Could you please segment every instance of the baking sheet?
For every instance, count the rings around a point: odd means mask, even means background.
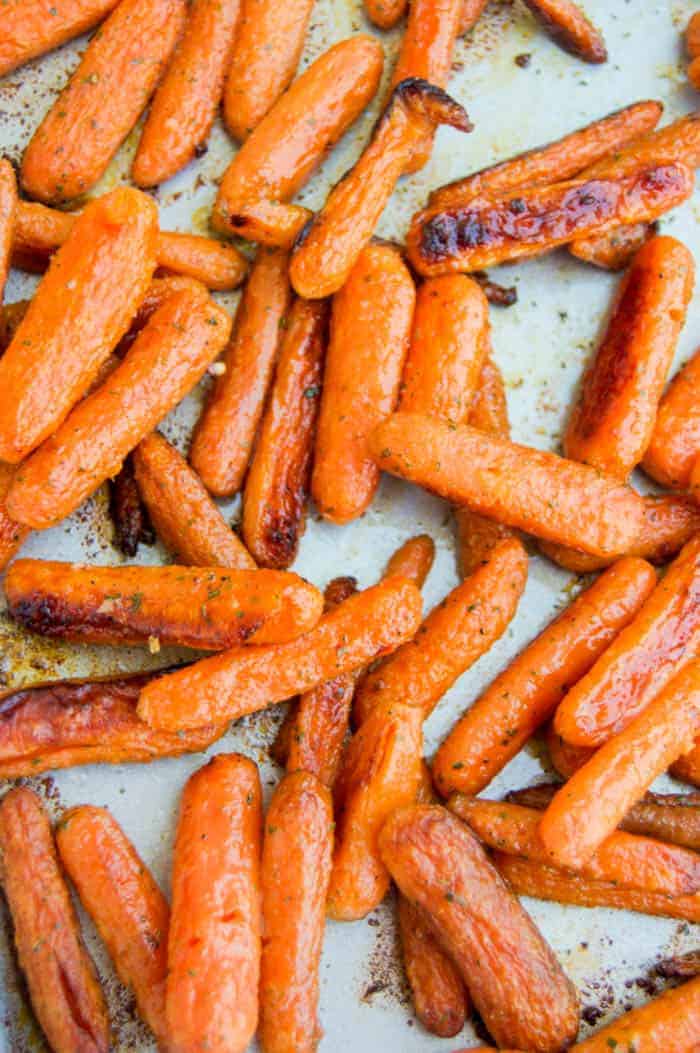
[[[657,97],[666,104],[666,121],[697,106],[700,98],[686,83],[681,32],[697,3],[663,0],[585,0],[585,8],[604,31],[611,59],[602,67],[588,66],[560,52],[538,29],[521,1],[493,0],[471,38],[458,42],[450,91],[466,106],[476,126],[469,137],[441,128],[430,164],[398,187],[377,230],[383,237],[402,238],[410,217],[434,186],[557,136],[634,100]],[[519,304],[507,310],[491,309],[495,356],[505,375],[514,439],[542,448],[557,449],[568,405],[602,324],[617,280],[559,253],[495,272],[496,279],[518,286]],[[360,923],[328,923],[321,975],[322,1051],[429,1053],[474,1044],[471,1024],[455,1040],[430,1037],[414,1019],[396,951],[391,903],[387,902]],[[697,935],[685,924],[604,909],[586,910],[524,900],[580,991],[589,1022],[602,1022],[647,998],[655,985],[649,972],[659,958],[696,947]],[[397,544],[417,532],[427,532],[436,540],[437,560],[424,589],[427,610],[457,583],[450,515],[446,504],[389,477],[384,479],[371,509],[360,521],[343,528],[320,522],[312,511],[295,569],[321,587],[334,575],[355,574],[362,587],[374,582]],[[89,766],[31,780],[56,815],[65,806],[88,802],[109,807],[166,890],[177,803],[184,781],[205,759],[199,755],[146,765]],[[581,584],[575,577],[533,554],[526,593],[507,633],[450,691],[426,725],[426,749],[430,755],[463,708],[554,615]],[[52,677],[85,675],[167,664],[174,653],[102,648],[85,649],[30,639],[17,632],[0,612],[0,685],[23,685]],[[15,161],[85,47],[84,39],[0,81],[0,147]],[[163,227],[205,233],[217,180],[235,149],[217,124],[206,155],[156,192]],[[123,561],[113,546],[103,490],[69,520],[27,542],[22,555],[106,563]],[[0,1049],[20,1053],[46,1048],[27,1009],[9,949],[6,916],[0,930],[1,1013]],[[84,927],[108,995],[119,1053],[155,1049],[113,973],[89,922]],[[317,0],[303,60],[304,66],[333,43],[367,27],[359,0]],[[266,753],[285,708],[241,720],[209,753],[239,749],[257,761],[268,793],[280,775]],[[298,198],[311,207],[320,206],[328,189],[359,155],[378,111],[375,101]],[[513,761],[488,790],[491,797],[542,775],[541,751],[535,745]],[[700,259],[698,196],[661,222],[662,230],[682,238]],[[172,414],[162,429],[183,451],[203,394],[199,390]],[[679,363],[694,350],[700,331],[700,292],[694,298],[679,348]],[[132,134],[97,191],[125,181],[138,136]],[[29,295],[37,279],[13,271],[7,287],[7,302]],[[400,33],[384,33],[388,74]],[[161,548],[141,548],[137,563],[165,560]],[[237,518],[238,502],[221,504],[228,518]],[[525,53],[532,57],[524,69],[514,60]],[[237,296],[217,297],[232,307]]]

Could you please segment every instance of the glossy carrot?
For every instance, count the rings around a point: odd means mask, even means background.
[[[168,1047],[165,1017],[165,984],[167,972],[167,939],[169,924],[169,906],[151,874],[118,824],[106,809],[86,805],[70,809],[62,815],[55,836],[61,861],[78,892],[81,902],[95,924],[122,983],[133,992],[139,1013],[164,1049]]]
[[[387,244],[370,244],[362,251],[342,288],[333,299],[329,337],[316,437],[311,492],[321,514],[332,522],[346,523],[362,515],[371,502],[379,482],[379,471],[367,448],[367,437],[378,423],[395,409],[407,351],[416,296],[413,280],[398,251]]]
[[[218,496],[229,496],[241,489],[272,377],[278,350],[288,322],[287,314],[290,306],[290,289],[288,277],[288,255],[282,251],[260,247],[236,313],[232,338],[224,355],[225,372],[217,378],[194,431],[190,453],[191,464],[209,491]]]
[[[394,575],[399,575],[411,581],[420,589],[423,585],[432,567],[435,554],[435,545],[429,535],[422,534],[409,539],[398,548],[388,561],[383,577],[388,578]]]
[[[242,532],[244,542],[259,565],[284,569],[293,562],[304,530],[312,461],[314,432],[320,399],[323,361],[325,351],[328,310],[326,303],[297,300],[292,307],[280,349],[274,380],[261,424],[254,455],[249,468],[243,497]]]
[[[28,529],[17,522],[9,515],[6,506],[6,500],[16,469],[0,461],[0,571],[4,569],[8,562],[20,548],[29,533]]]
[[[700,167],[700,111],[694,111],[657,129],[648,131],[623,145],[620,149],[601,158],[583,171],[582,175],[592,178],[624,175],[638,170],[640,165],[681,163],[692,169]]]
[[[152,202],[138,191],[120,187],[87,206],[54,259],[10,345],[0,361],[0,460],[18,463],[61,424],[76,401],[86,393],[104,361],[121,338],[146,291],[155,267],[156,209]]]
[[[293,0],[281,6],[272,0],[242,0],[241,15],[227,76],[224,97],[224,119],[229,130],[236,139],[242,142],[264,118],[293,80],[301,56],[309,20],[313,7],[313,0]]]
[[[298,640],[285,644],[233,649],[162,678],[144,689],[139,702],[139,716],[155,727],[171,730],[224,722],[284,700],[344,673],[366,666],[372,660],[390,652],[414,634],[420,621],[421,597],[417,588],[404,579],[394,577],[353,597],[322,618],[317,627]]]
[[[570,689],[558,708],[555,719],[555,731],[574,746],[597,747],[624,729],[680,671],[700,654],[700,626],[698,622],[697,594],[700,581],[700,537],[695,536],[683,549],[632,621],[582,679]]]
[[[128,331],[115,350],[115,356],[122,359],[134,343],[136,338],[150,320],[155,312],[174,294],[185,290],[196,298],[203,301],[207,300],[207,290],[204,284],[184,275],[173,274],[154,278],[149,285],[132,320]]]
[[[403,894],[424,911],[443,945],[457,965],[468,986],[471,997],[488,1030],[499,1046],[518,1046],[542,1053],[556,1053],[574,1039],[578,1026],[577,995],[539,931],[498,874],[469,830],[445,809],[436,806],[416,805],[397,810],[383,827],[379,840],[381,856]]]
[[[687,487],[693,467],[700,453],[700,370],[700,353],[696,352],[672,380],[660,403],[652,436],[642,464],[645,471],[663,485],[671,487]]]
[[[530,533],[597,555],[612,556],[624,553],[641,530],[644,506],[642,499],[630,489],[588,467],[555,455],[496,438],[467,425],[454,427],[418,414],[397,413],[378,426],[370,438],[370,448],[381,469],[416,483],[458,505],[468,504],[473,510]]]
[[[206,1049],[210,1053],[244,1053],[255,1032],[258,1015],[258,988],[261,947],[261,909],[260,864],[262,824],[261,785],[254,762],[239,754],[219,754],[189,778],[181,799],[173,859],[171,924],[169,933],[166,1015],[172,1053],[189,1053]]]
[[[3,13],[3,32],[0,44],[0,76],[5,76],[10,71],[88,31],[105,17],[115,7],[118,0],[58,0],[48,12],[44,0],[15,0],[5,5],[6,9]]]
[[[657,224],[638,223],[618,227],[602,235],[579,239],[572,242],[568,247],[569,252],[576,258],[605,270],[616,271],[624,270],[630,264],[637,253],[656,233]]]
[[[262,120],[237,154],[222,179],[213,215],[214,225],[223,233],[236,234],[261,243],[290,247],[310,215],[305,208],[286,204],[303,185],[331,147],[359,115],[376,92],[383,67],[383,53],[379,42],[366,35],[356,35],[334,46],[318,58],[294,83]]]
[[[157,432],[151,432],[134,451],[134,466],[137,485],[157,535],[169,550],[175,553],[183,564],[228,567],[241,570],[256,568],[254,561],[207,493],[199,478],[176,449]]]
[[[29,196],[48,203],[66,201],[84,194],[94,186],[105,172],[112,158],[137,121],[162,75],[183,28],[186,8],[185,0],[155,0],[145,5],[139,0],[122,0],[90,42],[77,68],[34,134],[24,153],[21,169],[21,184]]]
[[[447,124],[467,133],[472,128],[465,110],[441,90],[417,78],[409,78],[396,86],[365,150],[356,164],[331,191],[321,211],[316,214],[298,240],[290,267],[291,284],[299,295],[306,298],[324,297],[336,292],[344,285],[363,248],[367,245],[397,181],[426,135],[440,124]]]
[[[333,808],[329,790],[309,772],[298,771],[286,776],[276,787],[265,819],[261,874],[263,937],[260,977],[260,1012],[259,1041],[263,1053],[314,1053],[322,1033],[318,1019],[319,973],[333,845]]]
[[[592,757],[596,750],[590,748],[574,746],[564,740],[555,730],[554,721],[550,721],[545,728],[544,739],[553,769],[565,779],[569,778]]]
[[[0,804],[0,879],[13,922],[15,948],[29,991],[32,1007],[51,1048],[56,1053],[106,1053],[111,1046],[108,1015],[95,967],[82,942],[79,924],[58,861],[48,818],[38,796],[27,787],[11,789]]]
[[[587,62],[596,64],[607,61],[607,50],[601,33],[596,29],[578,4],[568,0],[525,0],[527,6],[543,25],[547,32],[560,47]]]
[[[239,16],[240,0],[193,0],[188,9],[184,29],[161,82],[154,96],[132,166],[132,177],[138,186],[154,186],[169,179],[194,158],[198,147],[206,143],[223,93],[225,76],[230,64]]]
[[[328,915],[336,920],[351,921],[364,917],[381,902],[389,888],[390,876],[378,850],[378,836],[385,821],[396,809],[414,802],[421,781],[422,733],[422,713],[418,707],[389,701],[377,704],[351,741],[346,751],[335,789],[337,812],[336,839],[328,898]]]
[[[666,992],[620,1017],[589,1038],[572,1047],[572,1053],[608,1053],[613,1049],[632,1049],[639,1053],[654,1053],[662,1049],[672,1050],[676,1053],[694,1053],[700,1041],[700,977]]]
[[[103,481],[118,472],[125,457],[199,381],[210,363],[218,356],[228,340],[231,323],[229,315],[216,304],[183,290],[167,300],[139,335],[125,359],[98,389],[76,406],[56,432],[24,464],[13,480],[8,498],[8,511],[21,522],[41,528],[53,525],[76,509]]]
[[[401,19],[405,12],[409,0],[364,0],[364,6],[365,14],[373,24],[382,29],[390,29]]]
[[[638,559],[626,558],[614,564],[538,635],[477,699],[452,729],[435,756],[432,771],[436,786],[443,795],[456,791],[469,794],[479,793],[523,747],[538,728],[551,717],[568,688],[580,680],[625,626],[631,622],[656,584],[656,576],[649,565]]]
[[[500,638],[513,617],[527,580],[528,558],[521,542],[513,538],[504,541],[493,550],[488,561],[457,587],[427,616],[415,638],[406,643],[378,668],[365,677],[357,692],[354,707],[355,724],[362,724],[379,703],[404,702],[418,707],[426,719],[448,689],[468,669]]]
[[[700,742],[696,742],[694,748],[672,765],[670,769],[670,774],[676,778],[695,786],[700,787]]]
[[[0,163],[0,301],[1,301],[10,265],[10,257],[17,204],[17,188],[14,170],[7,159],[1,158]]]

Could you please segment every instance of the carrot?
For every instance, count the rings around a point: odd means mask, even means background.
[[[260,427],[256,449],[249,468],[243,497],[242,534],[246,546],[260,565],[281,568],[289,566],[296,556],[300,537],[304,532],[311,467],[314,432],[321,392],[322,365],[325,350],[328,311],[326,303],[298,301],[292,307],[280,350],[274,380]]]
[[[544,452],[496,438],[469,426],[452,426],[417,414],[397,413],[378,426],[370,437],[370,449],[382,469],[416,483],[458,505],[468,504],[473,510],[545,539],[557,541],[591,554],[612,557],[625,552],[641,529],[644,506],[642,499],[629,488],[587,466]]]
[[[127,332],[115,350],[115,358],[123,358],[134,343],[136,338],[159,308],[175,293],[185,290],[204,302],[207,298],[207,288],[200,282],[187,276],[175,274],[154,278],[149,285],[143,298],[140,303]]]
[[[623,224],[651,221],[686,200],[692,192],[694,177],[689,167],[682,163],[654,164],[638,164],[624,174],[611,173],[594,178],[583,174],[574,180],[541,187],[519,189],[517,197],[492,199],[480,198],[462,206],[427,208],[413,217],[406,241],[409,260],[420,274],[427,277],[453,272],[467,272],[487,268],[493,265],[541,254],[582,237],[603,234]]]
[[[670,774],[676,778],[689,783],[695,786],[700,786],[700,742],[696,742],[694,748],[674,763],[670,769]]]
[[[465,110],[441,90],[417,78],[409,78],[396,86],[366,148],[356,164],[331,191],[323,207],[310,222],[297,242],[290,267],[291,284],[300,296],[310,298],[327,296],[338,291],[345,283],[362,250],[368,243],[397,181],[425,136],[440,124],[448,124],[466,133],[472,128]]]
[[[312,689],[325,681],[367,665],[370,661],[393,650],[414,634],[420,621],[421,597],[417,588],[404,579],[394,577],[349,599],[321,619],[317,627],[296,641],[284,644],[232,649],[224,654],[205,659],[144,688],[139,703],[139,716],[157,728],[172,730],[228,721]]]
[[[459,36],[464,35],[470,31],[475,25],[486,7],[488,0],[463,0],[462,11],[459,27]]]
[[[666,978],[685,978],[697,976],[700,972],[700,956],[697,952],[693,951],[680,955],[664,959],[655,966],[655,973],[659,976]]]
[[[698,622],[697,595],[700,579],[700,536],[688,542],[632,621],[600,657],[586,675],[571,688],[560,704],[555,717],[555,731],[574,746],[598,747],[624,729],[680,671],[700,654],[700,626]]]
[[[13,0],[3,13],[3,32],[0,44],[0,76],[4,76],[11,71],[77,37],[91,29],[105,17],[115,7],[118,0],[58,0],[48,12],[44,0]]]
[[[688,56],[692,59],[700,56],[700,12],[695,12],[690,18],[685,31],[685,43]]]
[[[112,544],[128,557],[133,557],[137,554],[140,544],[153,545],[156,539],[148,514],[139,494],[134,473],[133,460],[131,454],[125,461],[118,475],[109,482],[109,514],[114,530]]]
[[[264,927],[260,979],[260,1014],[259,1041],[263,1053],[314,1053],[322,1033],[318,1019],[319,973],[333,845],[333,809],[329,791],[310,772],[298,771],[284,777],[275,790],[265,819],[261,874],[262,908]]]
[[[696,504],[700,503],[700,458],[696,458],[696,459],[691,472],[689,482],[689,488],[691,496]]]
[[[232,323],[227,313],[215,303],[183,290],[167,300],[139,335],[125,359],[98,389],[76,406],[56,432],[24,463],[14,479],[7,500],[9,513],[27,525],[41,528],[53,525],[76,509],[103,481],[118,472],[125,457],[193,387],[226,344]]]
[[[255,1032],[258,1015],[258,987],[261,944],[260,861],[262,817],[261,787],[258,771],[253,762],[240,754],[219,754],[189,778],[181,799],[173,859],[171,924],[169,929],[166,1016],[173,1053],[207,1049],[208,1053],[243,1053]]]
[[[555,771],[565,779],[569,778],[592,757],[595,751],[590,748],[574,746],[564,740],[556,732],[553,719],[545,727],[544,738],[551,764]]]
[[[155,638],[163,643],[217,651],[248,642],[258,644],[287,642],[313,628],[321,615],[321,593],[296,575],[277,571],[225,570],[214,567],[198,568],[182,566],[90,566],[28,559],[16,561],[7,572],[4,585],[10,615],[26,628],[44,636],[107,644],[138,644]]]
[[[164,1049],[168,1046],[165,1016],[165,984],[167,972],[167,936],[169,924],[169,906],[159,887],[118,824],[106,809],[86,805],[70,809],[61,816],[56,835],[57,846],[61,861],[78,892],[81,901],[97,928],[122,983],[133,991],[138,1010]]]
[[[20,548],[29,534],[29,530],[14,520],[9,514],[6,507],[6,498],[13,480],[15,469],[0,461],[0,572],[4,569],[9,561]]]
[[[17,188],[14,170],[9,162],[5,158],[0,158],[0,302],[6,282],[10,264],[10,257],[17,204]]]
[[[364,0],[364,6],[365,14],[373,24],[382,29],[390,29],[403,17],[409,0]]]
[[[0,693],[0,778],[9,779],[36,775],[42,772],[95,763],[137,763],[204,750],[221,736],[227,728],[210,726],[179,733],[156,731],[136,716],[136,705],[140,691],[156,674],[151,673],[89,681],[69,680],[35,685],[25,689],[9,689]]]
[[[209,491],[218,496],[230,496],[241,488],[269,387],[290,304],[290,290],[288,278],[288,256],[284,252],[260,247],[236,314],[232,338],[224,356],[225,372],[217,378],[195,430],[190,451],[191,464]]]
[[[546,31],[560,47],[587,62],[595,64],[606,62],[608,57],[604,40],[601,34],[593,25],[578,5],[570,0],[525,0],[527,7],[543,25]]]
[[[433,779],[443,796],[455,791],[473,795],[484,789],[490,782],[521,749],[539,727],[551,717],[568,687],[578,682],[624,627],[630,623],[655,586],[656,578],[652,568],[641,560],[627,557],[614,564],[538,635],[477,699],[456,724],[438,750],[433,765]]]
[[[386,244],[370,244],[360,254],[343,287],[333,299],[328,350],[326,360],[316,439],[311,491],[321,515],[335,523],[345,523],[362,516],[371,502],[379,482],[379,471],[367,448],[367,437],[378,423],[395,409],[408,347],[416,294],[412,278],[396,249]]]
[[[488,1030],[499,1046],[518,1046],[542,1053],[555,1053],[573,1040],[579,1024],[576,994],[538,930],[497,873],[468,829],[446,810],[437,806],[416,805],[395,811],[383,828],[379,838],[380,853],[402,893],[423,911],[468,985],[470,995]]]
[[[606,270],[619,271],[626,269],[637,253],[657,232],[655,223],[638,223],[618,227],[602,235],[579,239],[572,242],[568,247],[570,254],[583,261]]]
[[[700,451],[700,405],[696,396],[700,388],[700,352],[696,352],[672,380],[660,403],[652,436],[642,463],[644,470],[655,480],[666,486],[683,488],[688,486],[692,470]]]
[[[124,333],[146,291],[155,266],[156,209],[152,202],[138,191],[120,187],[87,206],[54,259],[10,345],[0,361],[0,460],[16,464],[57,429],[73,405],[86,393],[104,361]]]
[[[626,143],[619,150],[602,157],[583,171],[582,175],[592,178],[624,175],[638,170],[640,166],[670,164],[677,162],[694,169],[700,166],[700,111],[694,111],[655,130],[649,130]]]
[[[356,724],[362,724],[380,702],[404,702],[418,707],[426,719],[451,685],[486,652],[505,631],[513,617],[527,580],[528,559],[521,542],[512,537],[493,550],[488,561],[448,594],[423,622],[415,638],[407,642],[377,669],[369,673],[360,686],[355,698],[354,715]]]
[[[227,567],[240,570],[255,569],[254,561],[207,493],[199,478],[179,453],[158,432],[153,432],[139,444],[134,453],[134,462],[136,482],[158,536],[169,550],[174,552],[184,564]]]
[[[26,787],[12,789],[0,802],[0,878],[13,922],[15,949],[26,980],[33,1010],[54,1053],[106,1053],[110,1046],[110,1032],[107,1011],[95,967],[82,942],[78,920],[59,866],[48,818],[37,795]]]
[[[21,300],[16,302],[7,304],[0,306],[0,355],[6,351],[10,344],[19,325],[26,314],[31,300]]]
[[[132,166],[132,177],[138,186],[154,186],[169,179],[194,158],[198,147],[206,143],[223,93],[225,75],[230,63],[239,16],[240,0],[195,0],[189,6],[183,31],[163,78],[154,96]]]
[[[266,244],[290,247],[309,216],[307,209],[286,204],[304,184],[329,149],[355,120],[376,92],[383,67],[383,53],[379,42],[366,35],[357,35],[334,46],[318,58],[278,100],[245,142],[223,175],[213,215],[214,224],[222,233],[235,234]]]
[[[112,158],[137,121],[167,64],[185,22],[186,0],[155,0],[145,5],[139,0],[122,0],[91,41],[77,68],[34,134],[24,153],[21,169],[22,186],[29,196],[48,203],[66,201],[84,194],[94,186],[105,172]]]
[[[422,713],[419,707],[388,701],[378,703],[352,739],[345,753],[335,789],[337,808],[336,841],[328,897],[328,914],[336,920],[351,921],[364,917],[380,903],[388,891],[390,875],[379,853],[377,838],[385,821],[397,809],[414,801],[421,781],[422,733]]]
[[[609,1053],[610,1049],[633,1050],[637,1053],[653,1053],[664,1049],[678,1053],[694,1053],[700,1040],[700,978],[691,980],[677,988],[668,991],[623,1015],[594,1035],[572,1047],[571,1053]]]
[[[389,560],[383,575],[385,579],[395,575],[399,575],[411,581],[420,589],[423,585],[432,567],[435,554],[435,544],[429,536],[424,534],[410,538],[395,551]]]
[[[229,66],[224,96],[224,119],[231,134],[241,142],[249,135],[271,109],[294,78],[300,59],[314,0],[294,0],[284,5],[277,4],[272,0],[242,0],[241,17]]]

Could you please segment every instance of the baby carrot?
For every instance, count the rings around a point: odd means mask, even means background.
[[[156,208],[146,196],[129,188],[119,188],[91,203],[74,223],[65,243],[55,256],[10,345],[0,361],[0,460],[17,463],[57,429],[73,405],[86,393],[102,365],[125,332],[150,282],[155,266]]]
[[[199,478],[176,449],[157,432],[151,432],[134,451],[134,467],[137,486],[157,534],[165,546],[177,556],[182,563],[194,565],[226,567],[242,570],[255,568],[254,561],[207,493]]]
[[[684,488],[688,486],[691,472],[700,452],[700,402],[697,397],[700,392],[700,352],[696,352],[672,380],[660,402],[652,436],[642,463],[644,470],[655,480],[666,486]]]
[[[671,1050],[675,1053],[694,1053],[700,1041],[700,978],[696,978],[655,998],[623,1015],[589,1038],[572,1047],[571,1053],[608,1053],[612,1050],[633,1050],[637,1053],[656,1053],[661,1050]]]
[[[700,111],[694,111],[655,130],[649,130],[625,143],[617,150],[604,156],[584,169],[581,175],[590,178],[605,178],[628,174],[638,171],[640,166],[670,164],[678,162],[693,170],[700,166]]]
[[[6,507],[6,500],[16,469],[10,465],[0,462],[0,571],[4,569],[11,558],[19,549],[28,535],[29,530],[14,520],[9,514]]]
[[[492,683],[462,716],[439,748],[433,763],[433,778],[442,795],[455,791],[471,794],[479,793],[522,748],[536,730],[551,717],[568,688],[579,681],[624,627],[630,623],[656,584],[656,577],[651,567],[639,559],[625,558],[614,564],[538,635]]]
[[[83,944],[78,921],[58,861],[48,818],[38,796],[27,787],[11,789],[0,802],[0,879],[13,921],[14,941],[20,965],[26,980],[33,1010],[54,1053],[107,1053],[111,1046],[107,1011],[95,967]]]
[[[3,157],[0,161],[0,301],[4,289],[9,269],[15,217],[17,208],[17,190],[15,174],[11,164]]]
[[[261,424],[254,455],[249,468],[243,498],[242,533],[245,544],[259,565],[284,569],[293,562],[304,530],[311,469],[314,432],[320,398],[323,360],[326,345],[327,307],[326,303],[297,300],[292,307],[280,350],[274,380]]]
[[[109,514],[114,530],[112,544],[124,555],[132,558],[137,554],[140,544],[151,545],[155,544],[156,538],[144,504],[140,497],[135,478],[132,455],[125,460],[117,476],[109,482]]]
[[[693,749],[675,762],[670,769],[670,774],[676,778],[689,783],[695,786],[700,786],[700,743],[696,742]]]
[[[54,434],[22,466],[12,482],[7,508],[21,523],[42,528],[56,523],[76,509],[103,481],[118,472],[125,457],[194,386],[227,343],[231,323],[229,315],[215,303],[184,290],[170,297],[145,326],[123,361],[98,389],[78,404]]]
[[[459,35],[463,35],[469,32],[476,24],[487,4],[488,0],[463,0],[461,17],[459,27]]]
[[[66,201],[84,194],[94,186],[105,172],[112,158],[139,118],[162,74],[183,28],[186,8],[185,0],[152,0],[147,5],[138,0],[122,0],[90,42],[77,68],[34,134],[24,153],[21,169],[21,183],[28,195],[44,202]]]
[[[624,270],[647,241],[656,235],[656,223],[638,223],[618,227],[604,234],[575,240],[567,247],[570,254],[583,261],[603,269],[613,271]]]
[[[405,12],[408,0],[364,0],[364,8],[366,15],[373,24],[382,29],[392,28],[401,18]]]
[[[583,12],[580,6],[570,0],[525,0],[526,5],[543,25],[546,31],[560,47],[587,62],[596,64],[607,61],[607,50],[602,36]]]
[[[86,805],[70,809],[62,816],[56,832],[56,842],[61,861],[78,892],[81,902],[95,924],[122,983],[133,991],[138,1010],[163,1048],[167,1048],[167,1032],[165,1018],[165,986],[167,971],[167,936],[169,924],[169,906],[159,887],[118,824],[106,809]]]
[[[298,771],[284,777],[275,790],[265,819],[261,872],[262,910],[264,928],[260,972],[260,1012],[259,1041],[263,1053],[314,1053],[322,1033],[318,1019],[319,973],[333,845],[333,808],[329,790],[308,772]]]
[[[397,549],[389,560],[383,575],[385,579],[395,575],[399,575],[411,581],[420,589],[423,585],[432,567],[435,554],[435,544],[429,536],[424,534],[410,538]]]
[[[553,719],[545,726],[544,739],[548,752],[550,762],[554,770],[565,779],[569,778],[592,757],[596,750],[585,747],[574,746],[564,740],[556,731]]]
[[[190,450],[190,462],[209,491],[218,496],[230,496],[241,488],[269,387],[290,304],[290,289],[288,277],[288,255],[282,251],[260,247],[236,313],[232,338],[224,355],[225,372],[217,378],[195,429]]]
[[[171,924],[169,929],[166,1016],[172,1053],[193,1053],[202,1049],[212,1053],[244,1053],[255,1032],[258,1016],[258,988],[261,947],[261,909],[260,864],[262,824],[261,785],[254,762],[239,754],[219,754],[189,778],[181,799],[173,859]]]
[[[688,55],[691,59],[700,56],[700,12],[695,12],[690,18],[685,31],[685,38],[686,48]]]
[[[367,448],[367,437],[378,423],[395,409],[408,345],[416,295],[412,278],[398,251],[388,244],[370,244],[361,252],[344,285],[333,298],[329,339],[316,437],[311,492],[321,514],[332,522],[345,523],[363,514],[371,502],[379,482],[379,471]]]
[[[57,0],[48,12],[44,0],[15,0],[5,5],[6,9],[3,13],[3,31],[0,43],[0,76],[5,76],[10,71],[88,31],[105,17],[116,5],[119,0]]]

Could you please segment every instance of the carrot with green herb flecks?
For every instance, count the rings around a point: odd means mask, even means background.
[[[2,39],[0,43],[0,77],[7,73],[81,35],[98,23],[116,6],[118,0],[55,0],[48,9],[45,0],[14,0],[4,5]]]

